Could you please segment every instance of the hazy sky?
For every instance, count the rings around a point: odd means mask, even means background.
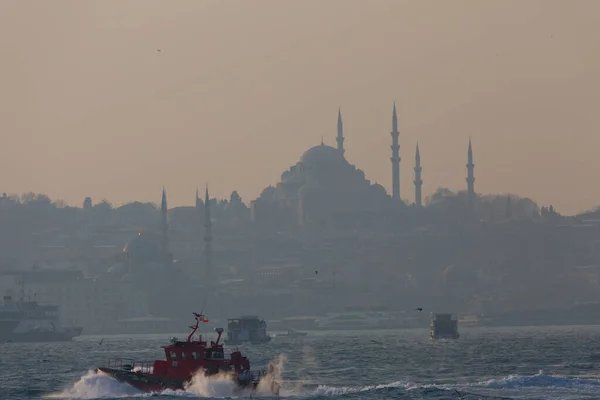
[[[14,193],[37,191],[80,205],[86,195],[120,204],[134,199],[159,202],[162,184],[167,188],[170,206],[193,204],[196,187],[208,182],[213,195],[224,198],[235,188],[246,201],[254,199],[266,185],[275,184],[283,171],[295,163],[306,149],[324,140],[334,146],[338,106],[344,116],[346,158],[365,171],[366,176],[391,190],[390,137],[392,103],[396,101],[401,129],[401,197],[413,199],[414,144],[419,141],[423,166],[424,196],[441,186],[455,190],[465,188],[467,140],[473,140],[477,192],[517,193],[571,214],[600,204],[600,52],[600,1],[549,0],[487,1],[279,0],[48,1],[2,0],[0,4],[0,190]]]

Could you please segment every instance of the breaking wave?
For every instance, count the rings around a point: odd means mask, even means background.
[[[491,379],[477,384],[477,385],[495,389],[507,389],[531,387],[544,387],[548,388],[559,387],[568,388],[586,386],[600,388],[600,380],[591,378],[569,378],[564,376],[550,375],[544,375],[543,371],[539,371],[537,374],[528,376],[510,375],[508,377],[500,379]]]
[[[60,399],[66,398],[73,399],[94,399],[111,398],[130,397],[140,395],[141,392],[128,384],[122,383],[106,375],[98,374],[94,371],[89,371],[69,388],[57,393],[51,394],[45,397]]]
[[[575,390],[580,398],[589,397],[596,398],[600,397],[600,379],[593,377],[570,377],[554,375],[545,375],[541,370],[538,374],[526,376],[516,375],[511,375],[501,378],[469,383],[439,384],[419,384],[408,381],[397,381],[385,384],[362,386],[339,386],[319,385],[310,391],[298,392],[299,396],[333,397],[358,395],[362,398],[366,393],[373,394],[379,392],[393,392],[400,397],[425,397],[448,396],[455,397],[456,393],[461,396],[474,395],[480,398],[501,398],[510,391],[512,398],[522,397],[510,390],[514,389],[526,396],[532,391],[549,394],[569,390]]]
[[[319,385],[303,388],[285,389],[286,385],[281,379],[285,357],[280,357],[273,362],[275,368],[272,378],[284,384],[280,393],[280,397],[292,396],[301,398],[322,397],[352,397],[378,393],[392,393],[399,398],[406,397],[454,396],[457,392],[462,396],[475,395],[481,398],[498,398],[510,392],[512,398],[526,396],[529,391],[541,392],[549,394],[564,390],[575,390],[580,398],[589,397],[598,398],[600,394],[600,379],[593,377],[584,378],[546,375],[541,371],[537,374],[528,376],[514,375],[477,382],[449,384],[419,384],[406,381],[397,381],[387,384],[360,386],[341,386]],[[89,371],[70,387],[60,392],[45,396],[49,398],[96,399],[161,396],[181,396],[219,398],[248,398],[250,391],[238,391],[228,375],[222,374],[206,377],[202,374],[195,375],[185,391],[166,390],[158,394],[143,393],[129,385],[121,383],[110,377],[97,374],[93,371]],[[253,395],[260,398],[272,396],[269,381],[265,380]],[[518,390],[520,395],[516,395],[511,390]]]
[[[261,380],[256,391],[238,389],[232,379],[230,374],[224,373],[206,377],[201,371],[193,377],[189,384],[185,387],[185,391],[165,390],[159,394],[170,396],[182,396],[224,398],[247,397],[251,394],[260,397],[272,397],[271,382],[282,382],[283,367],[286,359],[284,355],[279,355],[271,364],[274,369]],[[89,371],[70,387],[60,392],[45,396],[46,398],[63,399],[107,399],[156,396],[158,394],[144,393],[128,384],[119,382],[110,376],[98,374],[94,371]],[[279,396],[286,396],[283,389]]]
[[[537,374],[528,376],[514,375],[509,375],[508,377],[499,379],[492,379],[474,384],[473,387],[482,387],[494,389],[538,388],[580,388],[584,387],[600,389],[600,380],[595,378],[590,378],[569,377],[554,375],[545,375],[542,370]]]

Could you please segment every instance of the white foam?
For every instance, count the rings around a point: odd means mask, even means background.
[[[45,397],[53,398],[89,399],[113,398],[128,397],[142,394],[141,392],[132,386],[118,381],[106,375],[98,374],[94,371],[89,371],[70,387],[58,393],[51,394]]]
[[[206,377],[202,371],[196,374],[185,388],[186,392],[205,397],[217,398],[234,397],[248,397],[251,393],[251,389],[241,390],[237,387],[230,374],[223,373]],[[260,397],[273,396],[271,386],[273,382],[282,383],[282,378],[283,366],[286,359],[284,355],[280,355],[271,364],[273,367],[272,371],[262,378],[255,392]]]
[[[406,382],[401,381],[398,381],[387,384],[365,386],[345,387],[337,387],[325,385],[319,385],[311,394],[317,396],[338,396],[347,394],[364,392],[388,388],[400,388],[409,389],[412,385]]]

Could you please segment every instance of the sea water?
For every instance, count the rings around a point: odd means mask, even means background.
[[[431,341],[426,330],[345,331],[313,332],[302,338],[275,337],[269,344],[238,346],[248,356],[253,368],[266,368],[271,361],[277,363],[282,382],[281,396],[302,399],[474,399],[497,398],[534,399],[600,399],[600,326],[570,326],[562,327],[482,328],[462,328],[460,340]],[[156,394],[144,394],[109,377],[96,375],[93,371],[96,366],[105,365],[110,357],[124,357],[139,360],[163,359],[164,355],[160,346],[165,345],[173,334],[105,336],[101,344],[99,336],[82,336],[71,342],[53,343],[0,343],[0,398],[12,400],[54,398],[93,399],[127,398],[136,399],[146,397],[155,399],[196,398],[250,398],[249,393],[236,393],[230,382],[219,378],[197,378],[186,391],[166,391]],[[268,393],[252,394],[253,399],[268,398]]]

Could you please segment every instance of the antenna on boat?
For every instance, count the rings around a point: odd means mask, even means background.
[[[205,318],[204,311],[206,305],[207,299],[207,298],[205,295],[202,306],[200,314],[202,318],[202,322],[207,322],[207,319]],[[202,337],[205,332],[204,331],[201,326],[200,331],[200,337]]]
[[[192,330],[188,336],[187,341],[187,342],[191,342],[193,340],[193,336],[197,331],[201,322],[204,323],[208,322],[208,320],[203,313],[204,306],[203,305],[201,312],[201,313],[192,312],[196,321],[194,325],[189,326]],[[199,342],[200,341],[201,343],[202,339],[202,334],[200,334]],[[205,298],[204,304],[206,303],[206,299]]]

